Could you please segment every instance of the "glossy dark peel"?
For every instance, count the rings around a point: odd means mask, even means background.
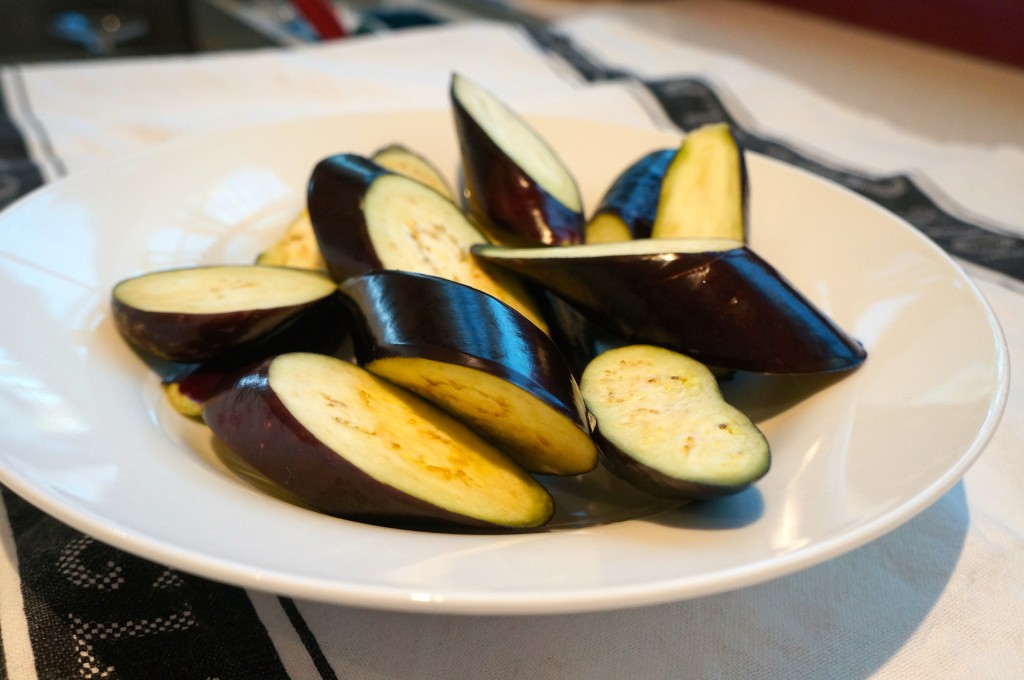
[[[363,209],[365,195],[375,178],[389,172],[366,158],[356,154],[337,154],[321,160],[313,169],[307,187],[307,203],[309,216],[321,255],[330,274],[338,282],[354,274],[383,267],[370,238]]]
[[[595,467],[597,451],[590,438],[585,410],[572,373],[553,341],[522,315],[504,303],[474,289],[444,279],[398,271],[380,271],[353,277],[339,287],[355,309],[354,348],[358,362],[373,372],[405,386],[449,411],[485,434],[530,471],[547,474],[579,474]]]
[[[674,252],[673,245],[686,246],[688,241],[650,240],[648,252],[613,252],[618,243],[582,247],[575,255],[564,249],[503,249],[485,246],[473,250],[478,257],[528,278],[566,300],[597,325],[632,342],[660,345],[687,354],[711,366],[766,373],[812,373],[848,370],[863,363],[866,350],[795,289],[781,274],[747,247],[739,246],[720,251]],[[637,240],[629,243],[646,246]]]
[[[602,197],[586,225],[586,243],[618,241],[640,238],[649,238],[655,221],[662,184],[666,172],[676,153],[677,149],[659,149],[646,154],[626,168],[613,182]]]
[[[492,242],[510,245],[560,245],[582,243],[584,222],[578,190],[568,170],[536,132],[506,106],[462,77],[455,74],[451,81],[450,98],[461,153],[465,198],[469,212]],[[533,165],[559,169],[554,174],[560,188],[546,186],[537,169],[518,162],[503,148],[503,144],[512,151],[529,146],[537,150],[527,155]],[[559,199],[558,194],[571,198]]]

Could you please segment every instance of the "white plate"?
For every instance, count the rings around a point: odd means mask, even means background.
[[[447,112],[335,117],[270,125],[188,140],[47,186],[0,214],[0,481],[50,514],[119,548],[214,580],[310,599],[393,610],[481,613],[541,613],[607,609],[689,598],[754,584],[832,558],[891,530],[931,504],[957,481],[984,447],[1001,413],[1007,390],[1007,352],[993,314],[972,284],[942,252],[892,215],[825,181],[755,155],[750,157],[752,246],[869,349],[865,366],[841,380],[744,379],[728,387],[729,395],[759,421],[774,449],[773,469],[753,490],[714,504],[580,529],[510,536],[444,535],[378,528],[318,515],[257,492],[217,462],[207,431],[166,411],[156,378],[117,336],[107,311],[108,294],[115,281],[137,272],[192,263],[247,262],[276,236],[302,204],[305,181],[315,161],[337,151],[371,152],[387,142],[405,142],[454,175],[458,156]],[[677,135],[565,119],[534,120],[575,173],[591,207],[620,168],[650,149],[677,145]]]

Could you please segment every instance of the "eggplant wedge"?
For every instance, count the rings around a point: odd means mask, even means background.
[[[336,294],[336,284],[327,276],[318,272],[292,268],[246,265],[242,266],[204,266],[156,271],[123,280],[113,287],[111,303],[115,325],[123,337],[140,352],[161,359],[185,363],[208,361],[225,355],[269,335],[307,308]]]
[[[370,160],[388,170],[411,178],[433,189],[447,198],[452,199],[453,194],[447,182],[441,172],[427,159],[422,155],[401,144],[396,143],[383,147],[372,154]]]
[[[799,374],[842,371],[858,367],[866,357],[865,349],[793,287],[777,270],[740,242],[720,239],[645,240],[539,249],[480,246],[472,251],[480,259],[506,268],[540,285],[566,301],[599,326],[632,342],[664,346],[720,368],[766,373]]]
[[[284,234],[274,243],[258,255],[256,263],[260,265],[290,267],[326,271],[326,266],[320,253],[307,209],[303,210],[287,228]]]
[[[461,156],[465,198],[469,213],[493,242],[509,245],[560,245],[582,243],[584,234],[583,202],[576,181],[564,163],[544,139],[524,119],[493,95],[456,73],[451,79],[450,96]]]
[[[395,269],[443,277],[473,287],[506,302],[545,331],[546,323],[526,288],[514,275],[491,269],[475,260],[470,253],[472,245],[487,243],[487,239],[469,220],[459,207],[435,191],[408,177],[386,170],[366,158],[352,154],[340,154],[323,159],[314,168],[308,190],[308,207],[319,246],[331,275],[339,282],[363,272],[385,269]]]
[[[340,291],[355,306],[353,343],[357,361],[371,372],[412,391],[444,409],[488,438],[532,474],[575,475],[590,471],[597,465],[597,449],[591,438],[585,409],[573,374],[552,340],[521,314],[500,301],[473,288],[440,278],[398,271],[378,271],[350,278],[340,285]]]
[[[677,149],[659,149],[644,155],[619,174],[605,193],[586,225],[586,243],[595,243],[621,241],[651,237],[660,199],[663,180],[672,161],[677,153]]]
[[[655,219],[651,234],[653,238],[724,238],[747,242],[748,179],[743,149],[736,140],[727,124],[717,123],[700,127],[687,134],[666,172],[663,180]]]
[[[584,371],[581,388],[586,405],[598,423],[594,431],[607,469],[652,495],[685,500],[711,499],[740,492],[769,472],[771,453],[765,436],[749,418],[724,400],[711,370],[694,359],[661,347],[633,345],[607,351],[593,360]]]
[[[203,403],[220,389],[231,376],[246,367],[279,354],[295,352],[315,353],[346,358],[351,356],[350,330],[353,324],[348,308],[339,296],[331,296],[305,309],[281,327],[270,334],[214,360],[183,366],[179,373],[165,377],[162,387],[169,402],[176,411],[185,416],[195,418],[200,416]]]
[[[203,419],[228,448],[259,472],[312,507],[327,514],[370,523],[418,529],[478,528],[527,529],[543,525],[553,513],[553,500],[545,488],[486,440],[447,414],[417,396],[346,361],[318,354],[292,353],[277,356],[240,375],[203,405]]]

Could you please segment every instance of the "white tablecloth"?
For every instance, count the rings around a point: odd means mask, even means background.
[[[270,639],[259,672],[247,665],[260,635],[223,652],[210,677],[373,678],[1024,678],[1024,381],[1014,375],[1003,422],[980,459],[950,492],[909,523],[864,547],[813,568],[747,589],[690,601],[622,611],[553,616],[473,617],[375,612],[242,591]],[[514,26],[472,22],[291,49],[83,64],[46,64],[0,69],[4,106],[28,143],[29,154],[46,180],[100,169],[104,163],[186,134],[260,122],[339,112],[445,108],[449,76],[454,69],[480,81],[523,112],[558,113],[626,123],[670,125],[657,102],[633,80],[585,80],[572,65],[540,49],[525,31]],[[1017,140],[998,145],[948,143],[895,127],[862,108],[842,104],[727,51],[681,42],[597,12],[564,17],[557,27],[599,64],[628,70],[646,80],[697,75],[713,86],[748,129],[849,169],[874,175],[909,173],[951,212],[1024,237],[1024,149]],[[34,602],[30,586],[21,584],[22,597],[0,599],[6,678],[63,677],[62,648],[34,640],[20,608]],[[1013,364],[1024,360],[1024,281],[968,263],[969,270],[1002,322]],[[23,513],[9,497],[0,570],[8,595],[19,579],[15,540]],[[76,651],[79,677],[179,677],[172,668],[148,676],[112,666],[83,648]]]

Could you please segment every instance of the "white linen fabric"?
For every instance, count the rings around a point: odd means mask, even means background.
[[[1014,374],[1004,420],[986,450],[961,483],[908,524],[851,553],[793,575],[731,593],[634,610],[556,616],[468,617],[377,612],[287,599],[256,592],[245,593],[289,678],[503,678],[1012,678],[1024,675],[1024,383]],[[0,69],[10,111],[47,179],[85,171],[184,134],[326,113],[446,107],[449,76],[454,69],[481,81],[525,113],[544,112],[643,125],[670,125],[649,93],[633,80],[586,81],[565,62],[540,50],[523,28],[495,23],[469,22],[289,49],[85,64],[51,64]],[[975,216],[1008,233],[1024,236],[1024,149],[1008,145],[992,149],[920,138],[825,99],[752,63],[663,38],[596,14],[563,20],[557,27],[598,62],[649,79],[697,75],[709,82],[751,129],[852,170],[873,174],[908,173],[935,192],[933,197],[960,217]],[[41,671],[39,644],[33,650],[19,612],[17,523],[1,521],[0,625],[7,678],[62,677]],[[1002,322],[1013,364],[1024,361],[1024,283],[972,264],[969,269]],[[221,677],[285,677],[269,669],[231,676],[228,662]],[[245,644],[221,650],[226,657],[247,655]],[[123,669],[108,669],[108,677],[135,677]],[[100,677],[104,665],[79,665]]]

